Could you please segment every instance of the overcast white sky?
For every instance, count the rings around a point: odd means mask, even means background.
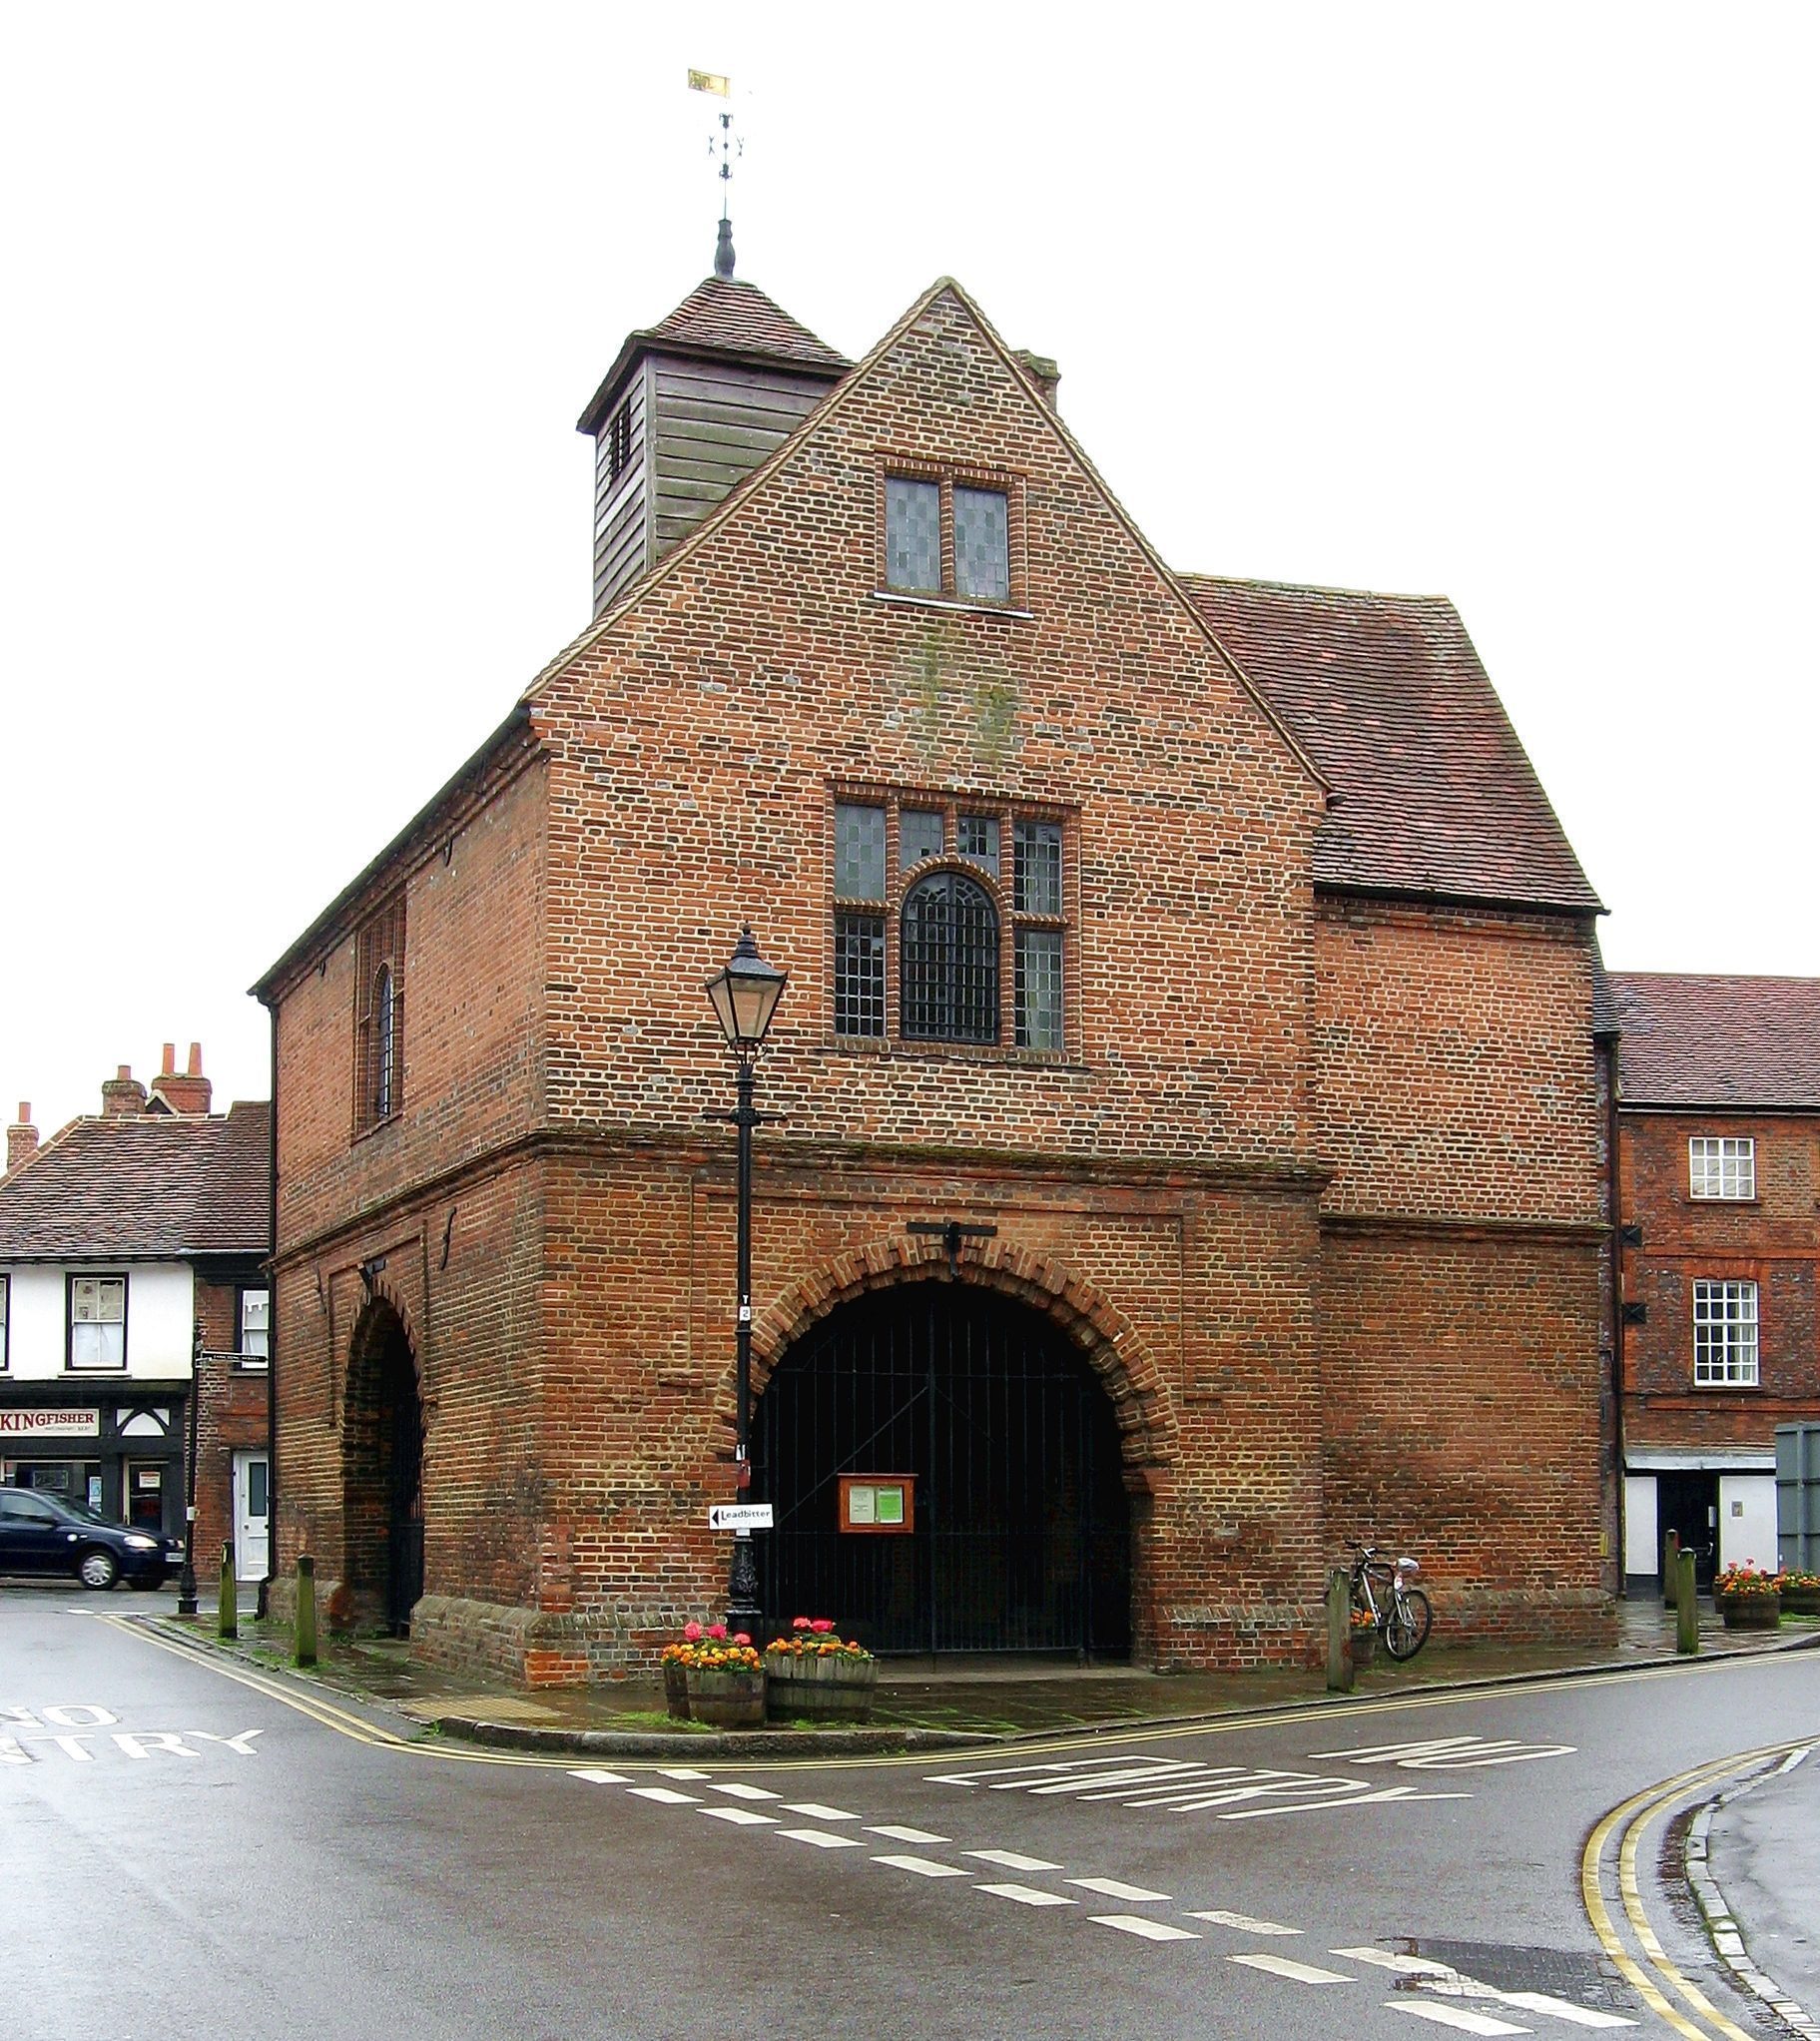
[[[45,1131],[98,1104],[102,1077],[201,1039],[219,1103],[268,1091],[267,1018],[243,991],[446,778],[588,616],[591,455],[572,425],[627,331],[661,320],[710,268],[719,201],[706,149],[715,103],[684,88],[689,65],[731,73],[748,146],[733,192],[740,273],[855,356],[937,275],[957,276],[1010,341],[1056,355],[1068,421],[1161,552],[1180,568],[1453,596],[1610,916],[1605,951],[1614,967],[1820,974],[1813,857],[1817,655],[1804,616],[1816,561],[1817,10],[1811,6],[1231,4],[1067,12],[930,1],[913,10],[673,4],[658,27],[607,4],[100,5],[11,8],[1,77],[0,683],[5,698],[0,1111],[25,1097]]]

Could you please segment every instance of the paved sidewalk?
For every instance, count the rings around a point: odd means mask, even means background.
[[[1126,1667],[1088,1667],[1010,1658],[884,1662],[871,1727],[721,1732],[668,1718],[657,1682],[626,1679],[580,1690],[528,1690],[479,1676],[415,1665],[401,1640],[324,1640],[310,1679],[353,1697],[378,1701],[442,1733],[513,1745],[629,1755],[838,1753],[857,1748],[889,1748],[1081,1731],[1313,1703],[1328,1699],[1321,1670],[1279,1669],[1237,1674],[1155,1674]],[[1623,1670],[1675,1659],[1673,1617],[1655,1600],[1620,1603],[1616,1641],[1602,1646],[1521,1646],[1499,1642],[1449,1642],[1443,1629],[1417,1659],[1404,1667],[1380,1660],[1358,1676],[1355,1692],[1364,1699],[1489,1682]],[[149,1619],[205,1649],[222,1649],[274,1672],[291,1671],[289,1632],[242,1618],[239,1641],[220,1645],[212,1609],[197,1619]],[[1700,1627],[1701,1654],[1711,1656],[1820,1647],[1820,1620],[1785,1619],[1778,1633],[1730,1632],[1703,1606]]]

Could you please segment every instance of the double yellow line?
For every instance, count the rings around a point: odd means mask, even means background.
[[[1710,1793],[1725,1780],[1813,1743],[1817,1739],[1810,1735],[1729,1755],[1652,1785],[1613,1808],[1594,1828],[1581,1855],[1581,1893],[1588,1919],[1602,1947],[1637,1993],[1674,2031],[1692,2041],[1755,2041],[1717,2009],[1666,1955],[1644,1909],[1636,1875],[1639,1849],[1651,1826],[1673,1807]],[[1603,1863],[1613,1836],[1616,1891],[1640,1962],[1614,1923],[1606,1898]],[[1683,2002],[1685,2013],[1672,2003],[1663,1986]]]

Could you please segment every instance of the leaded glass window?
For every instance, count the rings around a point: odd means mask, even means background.
[[[1057,822],[1019,821],[1014,826],[1014,910],[1021,915],[1059,917],[1063,914],[1061,875],[1061,828]]]
[[[891,475],[886,482],[887,540],[887,586],[897,589],[939,593],[942,588],[940,533],[940,485],[937,481]]]
[[[959,596],[1001,603],[1009,598],[1008,505],[1004,491],[955,486],[953,495],[955,590]]]
[[[962,814],[957,819],[957,854],[979,865],[996,877],[999,872],[1000,825],[997,817]]]
[[[926,859],[940,857],[943,849],[943,818],[941,813],[908,808],[902,811],[900,821],[900,869],[907,871]]]
[[[1059,931],[1021,929],[1017,932],[1015,960],[1015,1040],[1018,1047],[1059,1051],[1063,1046],[1062,937]]]
[[[917,883],[907,896],[902,915],[901,989],[903,1034],[910,1038],[994,1042],[998,1037],[998,917],[988,892],[976,882],[956,873],[939,872]]]
[[[834,971],[835,1030],[838,1034],[880,1037],[886,1033],[885,961],[885,918],[881,915],[837,913],[835,920],[835,967]]]
[[[886,811],[883,807],[840,804],[836,806],[836,845],[835,898],[846,901],[884,902],[886,895]]]

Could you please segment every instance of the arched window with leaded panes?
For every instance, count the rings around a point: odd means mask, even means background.
[[[993,900],[985,887],[961,873],[941,870],[919,881],[906,894],[901,917],[900,994],[903,1034],[908,1038],[994,1043],[999,1035],[999,920]]]

